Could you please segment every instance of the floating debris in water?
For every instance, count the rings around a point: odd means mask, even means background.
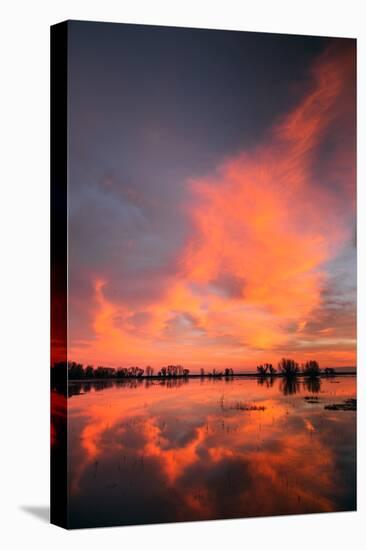
[[[348,399],[340,403],[336,404],[326,405],[324,408],[328,410],[333,410],[338,411],[342,410],[343,411],[356,411],[357,409],[357,400],[355,399]]]
[[[312,404],[318,404],[320,400],[319,399],[318,397],[314,396],[305,396],[304,399],[307,403]]]
[[[250,404],[244,403],[239,401],[232,406],[231,405],[230,409],[246,411],[263,411],[267,408],[264,406],[258,406],[254,404]]]

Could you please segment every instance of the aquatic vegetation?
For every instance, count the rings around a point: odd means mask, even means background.
[[[358,400],[350,398],[352,399],[347,399],[341,403],[326,405],[324,408],[328,410],[339,411],[356,411],[357,409],[357,401]]]
[[[245,402],[238,401],[232,406],[228,408],[235,410],[248,411],[263,411],[267,408],[265,406],[253,404],[243,403]]]
[[[315,396],[305,396],[304,399],[307,403],[312,404],[319,404],[320,400],[319,401],[319,397]]]

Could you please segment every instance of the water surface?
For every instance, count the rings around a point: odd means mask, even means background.
[[[69,384],[68,412],[69,486],[70,526],[78,527],[184,521],[351,510],[356,508],[356,412],[348,410],[331,410],[324,407],[355,397],[356,377],[346,376],[305,382],[301,380],[289,383],[282,379],[264,380],[243,378],[230,380],[191,379],[186,381],[104,383]]]

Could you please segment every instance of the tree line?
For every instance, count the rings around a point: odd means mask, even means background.
[[[70,380],[97,379],[128,379],[132,378],[136,379],[147,378],[153,378],[169,379],[176,378],[187,378],[190,374],[190,370],[180,365],[170,365],[164,366],[155,371],[153,367],[149,366],[143,368],[136,366],[115,368],[100,366],[95,367],[91,365],[84,366],[83,364],[71,361],[72,362],[60,362],[55,364],[52,370],[52,375],[54,379],[62,379],[66,371]],[[234,377],[234,372],[232,368],[225,368],[223,371],[215,369],[208,371],[201,369],[199,377],[213,377],[217,378],[224,377]]]
[[[84,366],[83,364],[75,362],[61,362],[55,364],[54,367],[55,374],[63,372],[63,374],[67,368],[68,378],[73,380],[92,379],[109,379],[111,378],[120,379],[128,378],[157,377],[165,378],[188,377],[190,370],[179,365],[170,365],[162,367],[154,376],[154,368],[147,365],[146,369],[136,366],[115,368],[100,366],[95,367],[91,365]]]
[[[323,371],[321,370],[318,362],[314,360],[309,360],[300,366],[295,360],[283,358],[278,364],[277,370],[272,364],[268,363],[257,366],[257,373],[261,376],[273,376],[276,374],[281,374],[281,375],[289,378],[298,376],[300,374],[314,378],[319,377],[323,373],[328,376],[331,376],[335,374],[335,369],[327,367]]]
[[[164,366],[155,371],[153,367],[149,366],[143,368],[136,366],[115,368],[102,366],[84,365],[80,363],[70,361],[64,362],[56,363],[52,370],[52,376],[54,380],[62,380],[66,372],[69,380],[98,379],[125,379],[158,378],[162,379],[183,378],[190,376],[190,370],[180,365],[170,365]],[[319,377],[321,373],[330,376],[335,374],[334,368],[326,368],[322,371],[317,361],[313,360],[308,361],[300,366],[297,362],[292,359],[283,358],[278,364],[276,369],[271,363],[265,363],[257,366],[257,374],[261,377],[270,377],[278,375],[288,378],[296,377],[300,374],[312,378]],[[201,368],[200,374],[195,376],[219,378],[232,378],[235,374],[233,368],[226,368],[222,370],[213,369],[209,371]]]

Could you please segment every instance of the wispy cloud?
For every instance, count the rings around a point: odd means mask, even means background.
[[[218,162],[215,172],[188,182],[189,192],[183,207],[188,233],[185,243],[176,247],[169,266],[162,261],[159,280],[159,262],[152,278],[158,282],[152,293],[148,291],[151,281],[141,259],[141,268],[133,273],[135,289],[143,289],[138,301],[107,292],[111,283],[123,289],[126,281],[113,277],[113,267],[92,276],[94,292],[89,312],[94,337],[87,342],[72,341],[72,352],[77,358],[120,364],[133,361],[156,364],[177,359],[189,366],[231,364],[245,367],[262,358],[274,361],[279,355],[288,351],[299,357],[314,353],[326,363],[355,363],[354,336],[347,329],[348,338],[341,337],[342,327],[353,325],[354,302],[345,310],[330,313],[325,295],[332,291],[331,263],[353,244],[355,151],[354,144],[354,57],[352,48],[327,50],[316,62],[306,82],[306,92],[297,106],[269,130],[264,141],[253,149],[241,152]],[[135,247],[132,239],[129,246],[122,249],[127,262]],[[131,197],[136,208],[141,204]],[[335,291],[342,294],[342,285]]]

